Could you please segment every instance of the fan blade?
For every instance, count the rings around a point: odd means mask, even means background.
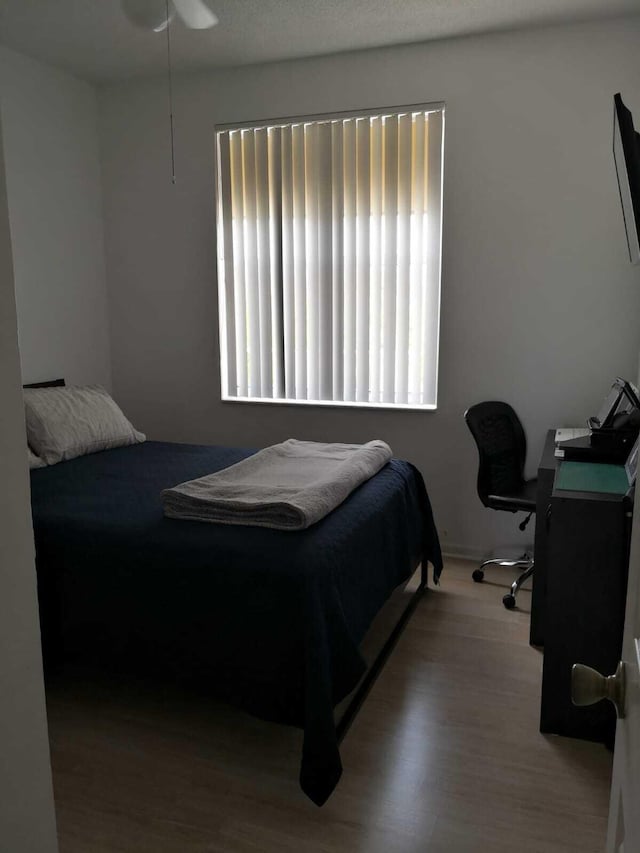
[[[175,8],[172,0],[168,3],[169,13],[167,18],[167,0],[121,0],[121,6],[127,18],[135,25],[144,29],[156,32],[162,32],[175,15]]]
[[[219,22],[217,17],[204,0],[172,0],[175,7],[185,26],[191,29],[206,29],[214,26]]]

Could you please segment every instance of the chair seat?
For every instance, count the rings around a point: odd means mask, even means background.
[[[521,488],[506,494],[500,495],[488,494],[488,506],[494,509],[504,510],[513,512],[520,511],[535,512],[536,506],[537,478],[523,481]]]

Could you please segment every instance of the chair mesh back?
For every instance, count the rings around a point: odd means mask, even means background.
[[[479,467],[477,485],[479,497],[485,506],[492,506],[489,495],[509,496],[518,491],[524,482],[523,472],[526,456],[526,439],[521,423],[512,407],[503,402],[489,401],[474,405],[465,414],[465,419],[478,447],[479,457]]]

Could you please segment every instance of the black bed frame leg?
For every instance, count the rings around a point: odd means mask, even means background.
[[[370,667],[363,678],[357,690],[336,726],[336,731],[338,743],[342,741],[386,662],[427,587],[428,573],[428,561],[423,561],[420,567],[420,581],[396,624]]]

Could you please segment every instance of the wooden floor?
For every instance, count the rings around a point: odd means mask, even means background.
[[[206,700],[172,691],[83,681],[54,684],[48,692],[50,734],[61,853],[285,853],[345,851],[352,853],[463,853],[555,853],[603,851],[612,756],[601,746],[568,739],[542,736],[537,730],[542,656],[528,646],[529,592],[520,593],[521,612],[504,610],[501,600],[510,572],[496,568],[482,585],[470,581],[471,563],[448,561],[440,588],[431,589],[420,605],[342,745],[343,778],[329,802],[320,810],[304,797],[297,784],[301,733],[261,722]]]

